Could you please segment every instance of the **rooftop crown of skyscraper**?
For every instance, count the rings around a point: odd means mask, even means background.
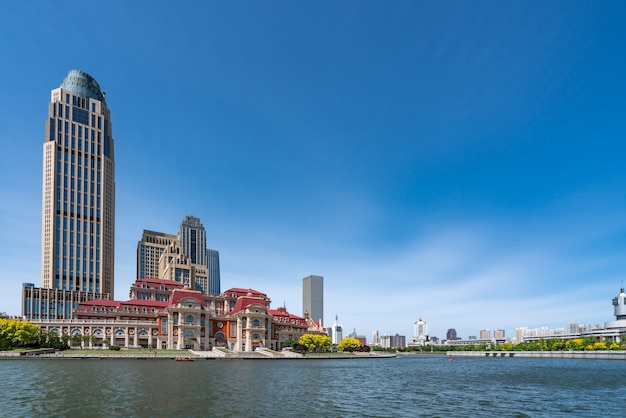
[[[95,99],[105,103],[105,93],[101,91],[99,84],[91,75],[79,70],[70,70],[62,83],[60,87],[71,91],[77,95]]]

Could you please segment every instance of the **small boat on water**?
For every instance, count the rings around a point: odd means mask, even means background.
[[[193,361],[193,358],[189,357],[184,357],[180,356],[175,358],[176,361]]]

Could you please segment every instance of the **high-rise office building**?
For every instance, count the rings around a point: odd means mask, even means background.
[[[307,314],[309,318],[315,321],[320,321],[320,326],[323,326],[323,300],[324,302],[323,293],[323,277],[321,276],[310,275],[303,279],[303,315],[305,318]]]
[[[105,101],[105,94],[93,77],[81,71],[71,69],[59,87],[51,91],[43,151],[42,253],[42,288],[110,294],[114,293],[115,169],[111,119],[110,112]]]
[[[137,266],[136,279],[151,278],[159,278],[159,261],[161,254],[163,254],[167,247],[171,245],[177,240],[177,236],[175,235],[152,231],[144,230],[142,235],[142,239],[138,242],[137,251]]]
[[[114,288],[115,189],[114,145],[110,113],[105,100],[105,94],[93,77],[79,70],[71,70],[58,88],[52,90],[45,130],[43,152],[41,289],[30,283],[24,283],[22,295],[22,318],[29,320],[66,320],[71,318],[73,309],[82,301],[97,299],[108,299],[113,296]]]
[[[198,218],[189,215],[184,217],[179,228],[178,240],[186,257],[190,259],[192,263],[197,264],[207,265],[206,231]]]
[[[199,218],[191,216],[185,216],[182,221],[177,235],[145,230],[137,247],[137,279],[150,278],[157,278],[173,280],[186,284],[192,289],[199,290],[204,294],[220,294],[220,277],[219,252],[206,248],[206,232]]]
[[[219,253],[217,250],[209,249],[207,250],[208,260],[208,265],[207,265],[209,277],[209,294],[216,295],[220,294],[221,292],[220,266],[219,259]]]

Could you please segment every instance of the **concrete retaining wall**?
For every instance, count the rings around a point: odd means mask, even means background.
[[[517,357],[526,358],[552,358],[575,359],[599,359],[622,360],[626,360],[626,351],[620,350],[618,351],[506,351],[502,352],[496,351],[449,351],[445,354],[455,357],[482,357],[505,358]]]

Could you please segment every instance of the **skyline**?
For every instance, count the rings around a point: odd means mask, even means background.
[[[41,283],[41,201],[42,149],[50,90],[58,87],[70,68],[91,74],[107,94],[116,145],[115,299],[124,300],[135,277],[136,247],[144,229],[173,233],[184,215],[198,216],[207,230],[207,246],[220,252],[222,289],[249,287],[268,294],[274,309],[285,302],[290,313],[301,314],[302,277],[324,276],[324,324],[331,324],[336,314],[345,331],[370,336],[372,331],[411,336],[415,320],[424,318],[432,335],[442,338],[451,327],[464,339],[484,328],[503,329],[513,338],[515,326],[565,328],[567,321],[599,324],[612,319],[611,301],[625,276],[626,231],[623,156],[626,58],[619,54],[626,35],[621,19],[626,7],[617,1],[595,5],[557,2],[504,5],[494,2],[430,4],[395,3],[393,7],[372,2],[305,5],[285,3],[230,5],[196,3],[186,11],[166,2],[105,6],[33,2],[0,6],[0,49],[12,64],[0,70],[4,83],[0,117],[1,179],[0,311],[19,315],[21,282]],[[85,16],[94,16],[117,31],[97,30]]]

